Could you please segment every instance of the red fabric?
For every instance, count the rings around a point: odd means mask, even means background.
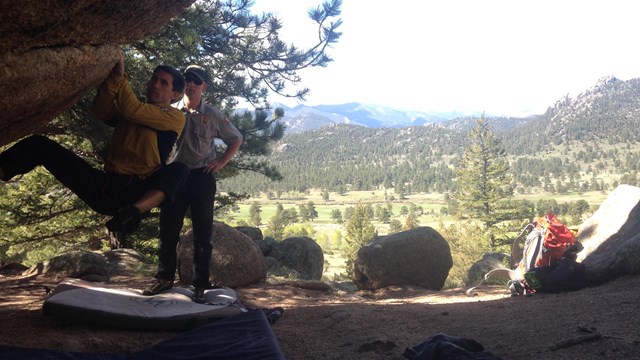
[[[555,215],[555,214],[548,212],[546,216],[537,218],[535,226],[544,229],[543,250],[542,255],[536,263],[536,267],[547,266],[554,264],[562,258],[567,247],[572,246],[575,242],[575,237],[572,231],[559,221]]]

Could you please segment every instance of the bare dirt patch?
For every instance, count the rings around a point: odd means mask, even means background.
[[[286,359],[401,359],[405,348],[413,346],[438,333],[474,339],[503,359],[640,359],[640,318],[638,314],[640,277],[634,275],[603,285],[563,294],[538,294],[528,297],[510,297],[506,287],[494,286],[474,297],[466,297],[462,289],[434,291],[408,287],[391,287],[374,292],[340,293],[321,283],[288,281],[263,284],[237,289],[244,304],[250,307],[272,308],[278,306],[285,308],[284,315],[272,326]],[[42,315],[42,305],[48,289],[54,288],[61,279],[4,274],[0,278],[0,344],[25,347],[87,352],[128,354],[149,347],[177,334],[169,332],[148,332],[114,329],[74,323]],[[150,278],[127,276],[112,278],[113,283],[129,288],[142,288]],[[571,342],[589,334],[590,340]]]

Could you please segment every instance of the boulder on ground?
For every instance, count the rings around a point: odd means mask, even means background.
[[[453,263],[448,243],[437,231],[430,227],[419,227],[414,229],[376,238],[358,251],[352,280],[359,289],[374,290],[393,285],[413,285],[434,290],[440,290],[443,286]]]
[[[256,241],[263,240],[264,237],[260,228],[247,226],[237,226],[236,229],[242,233],[248,236],[253,240]]]
[[[85,251],[76,251],[60,255],[52,258],[45,263],[42,271],[44,274],[55,275],[61,277],[78,278],[89,281],[95,281],[108,282],[110,277],[110,271],[108,262],[103,255],[98,253]]]
[[[141,272],[149,272],[154,270],[147,258],[136,250],[123,248],[124,249],[116,249],[105,252],[104,255],[110,267],[112,275],[122,274],[123,275],[135,274]]]
[[[277,243],[276,251],[270,251],[270,256],[278,260],[279,265],[295,271],[300,278],[306,280],[320,280],[324,269],[324,255],[321,247],[313,239],[303,236],[301,237],[291,237]]]
[[[266,279],[266,261],[259,248],[253,240],[234,228],[219,222],[214,222],[212,239],[213,249],[210,264],[210,283],[216,286],[237,287],[258,283]],[[178,271],[180,282],[184,285],[192,285],[194,273],[193,262],[193,235],[191,229],[181,237],[178,246]]]
[[[476,284],[484,279],[485,274],[494,269],[501,268],[508,268],[504,265],[508,263],[511,257],[508,255],[503,253],[491,252],[483,255],[482,259],[473,264],[467,273],[467,284]],[[501,279],[499,282],[503,282]]]
[[[600,284],[626,274],[640,274],[640,188],[627,185],[620,185],[608,196],[595,213],[580,226],[576,239],[585,247],[578,255],[577,261],[585,265],[590,284]]]

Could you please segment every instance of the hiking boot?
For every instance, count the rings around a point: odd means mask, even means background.
[[[268,322],[272,325],[281,317],[284,311],[285,310],[281,307],[277,307],[273,309],[263,309],[264,313],[267,318]]]
[[[206,300],[205,297],[205,289],[201,287],[195,287],[193,293],[192,300],[197,303],[202,304],[204,304]]]
[[[163,291],[171,289],[173,286],[173,280],[155,279],[151,285],[145,289],[143,290],[142,294],[146,296],[156,295],[157,294]]]
[[[120,232],[125,234],[129,234],[135,231],[140,225],[142,217],[142,214],[138,208],[132,205],[121,208],[118,210],[117,214],[108,221],[107,220],[106,226],[110,232]]]

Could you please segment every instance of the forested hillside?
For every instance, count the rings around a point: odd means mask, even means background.
[[[381,187],[395,188],[397,192],[446,192],[454,188],[454,174],[452,170],[468,143],[467,134],[474,124],[473,119],[453,119],[443,123],[401,128],[371,128],[353,125],[334,125],[298,134],[287,135],[276,145],[268,159],[283,175],[283,181],[273,183],[262,176],[249,173],[222,181],[221,190],[248,193],[302,191],[312,188],[341,192],[349,189],[368,190]],[[493,128],[509,156],[516,191],[523,193],[542,191],[557,193],[572,191],[605,190],[623,183],[637,185],[640,159],[640,79],[623,81],[610,77],[601,80],[593,87],[573,99],[567,97],[559,101],[542,115],[529,118],[498,118],[490,119]]]

